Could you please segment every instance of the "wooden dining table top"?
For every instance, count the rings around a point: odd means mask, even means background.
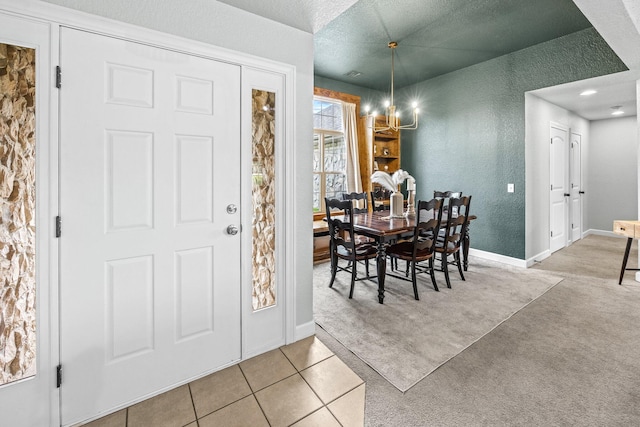
[[[353,220],[354,222],[354,229],[360,231],[365,231],[372,234],[382,236],[399,234],[413,230],[416,225],[416,217],[409,217],[393,218],[388,215],[388,211],[382,212],[373,212],[358,214],[354,214]]]
[[[411,217],[391,218],[388,211],[375,211],[366,213],[354,214],[354,228],[358,231],[363,231],[370,235],[381,236],[400,234],[411,231],[416,227],[416,217]],[[326,219],[314,221],[314,234],[328,233],[328,225]],[[445,212],[442,217],[442,221],[446,222],[447,216]],[[469,217],[470,221],[477,218],[474,214]],[[344,220],[346,217],[339,215],[340,219]]]

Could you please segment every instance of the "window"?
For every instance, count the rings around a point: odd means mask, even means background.
[[[346,186],[346,149],[343,131],[342,118],[342,104],[337,102],[314,97],[314,108],[313,112],[314,124],[313,191],[313,206],[314,212],[321,212],[325,210],[324,201],[325,197],[341,199],[343,193],[347,191]]]

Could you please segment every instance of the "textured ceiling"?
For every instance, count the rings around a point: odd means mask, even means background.
[[[311,33],[315,33],[340,14],[358,1],[356,0],[271,0],[267,1],[245,0],[218,0],[221,2],[287,25]]]
[[[267,2],[252,0],[218,0],[224,3],[314,34],[315,46],[315,74],[365,87],[388,91],[390,83],[390,51],[386,43],[397,40],[395,88],[401,87],[571,33],[594,25],[630,68],[640,68],[640,50],[636,49],[640,41],[640,2],[636,0],[362,0],[272,0]],[[592,120],[611,117],[611,105],[623,105],[627,114],[635,114],[635,89],[632,76],[627,72],[536,91],[537,95]],[[599,95],[587,98],[576,96],[584,85],[599,89]],[[358,77],[345,76],[351,71],[362,72]]]
[[[395,73],[395,87],[399,88],[484,61],[590,27],[589,22],[571,0],[361,0],[315,33],[315,73],[320,76],[379,90],[388,90],[390,83],[390,50],[387,46],[388,41],[397,41]],[[363,73],[357,77],[345,76],[352,70]]]

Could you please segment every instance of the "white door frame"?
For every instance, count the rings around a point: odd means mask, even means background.
[[[288,168],[286,158],[276,153],[287,153],[287,145],[284,136],[284,124],[283,115],[286,99],[285,82],[284,75],[245,67],[242,72],[242,157],[243,171],[252,170],[252,123],[253,111],[252,93],[253,89],[266,91],[275,93],[275,139],[274,150],[276,154],[275,169],[275,226],[276,230],[275,255],[276,301],[272,306],[254,310],[252,302],[252,273],[253,231],[251,226],[253,218],[252,199],[252,176],[244,173],[242,177],[242,203],[244,207],[242,223],[247,227],[242,234],[243,259],[250,261],[243,265],[243,300],[242,309],[243,315],[242,358],[246,359],[281,346],[286,342],[286,308],[294,303],[286,300],[289,293],[285,291],[284,282],[279,276],[286,275],[285,261],[295,254],[290,253],[292,233],[276,233],[280,229],[287,229],[287,219],[291,213],[287,211],[286,206],[283,202],[287,192],[286,172]]]
[[[57,242],[54,237],[54,220],[58,210],[57,140],[57,95],[50,89],[52,85],[52,59],[55,49],[51,41],[52,27],[47,23],[24,16],[0,11],[0,19],[3,29],[0,42],[36,49],[36,217],[36,332],[37,336],[36,359],[36,376],[0,386],[0,412],[3,422],[13,425],[47,423],[52,425],[58,422],[58,396],[55,380],[55,367],[58,362],[57,292],[58,288],[57,274],[58,260]],[[32,407],[35,398],[37,407]],[[29,399],[23,400],[25,393]]]
[[[63,26],[93,32],[175,51],[240,65],[243,69],[247,67],[284,75],[284,151],[279,159],[288,171],[296,171],[297,150],[294,142],[295,128],[296,70],[295,66],[261,58],[251,55],[180,37],[34,0],[0,0],[0,13],[41,21],[50,27],[50,58],[59,58],[59,28]],[[38,217],[46,219],[40,235],[45,240],[39,241],[38,253],[46,251],[47,263],[37,273],[48,278],[50,295],[48,311],[49,327],[47,340],[50,351],[47,360],[40,359],[39,364],[52,380],[48,386],[51,425],[59,425],[59,394],[53,379],[55,368],[59,363],[59,318],[58,303],[59,285],[58,281],[59,259],[57,241],[54,236],[52,223],[58,211],[58,96],[52,77],[57,60],[44,69],[45,77],[41,82],[48,82],[49,91],[43,104],[47,106],[49,115],[48,121],[42,120],[43,128],[39,129],[41,135],[49,139],[49,162],[42,166],[48,185],[37,187],[42,191],[46,191],[42,199],[48,201],[44,210],[39,210]],[[285,343],[295,342],[296,336],[295,286],[297,251],[294,227],[281,227],[279,233],[284,234],[278,238],[286,243],[282,254],[283,272],[281,279],[283,283],[285,308]],[[283,195],[283,210],[287,224],[298,224],[298,214],[295,208],[296,181],[294,172],[281,175],[286,189]],[[243,315],[243,335],[248,324]],[[247,230],[251,224],[243,224]]]

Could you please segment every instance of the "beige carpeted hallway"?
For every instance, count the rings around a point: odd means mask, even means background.
[[[563,281],[403,394],[321,329],[317,327],[317,336],[366,382],[366,407],[365,426],[431,426],[520,425],[551,426],[555,425],[606,426],[640,425],[640,294],[640,283],[634,281],[634,272],[627,272],[622,286],[618,286],[618,275],[626,241],[622,239],[590,236],[558,252],[532,268],[552,271],[564,277]],[[635,242],[628,267],[637,266],[637,246]]]

